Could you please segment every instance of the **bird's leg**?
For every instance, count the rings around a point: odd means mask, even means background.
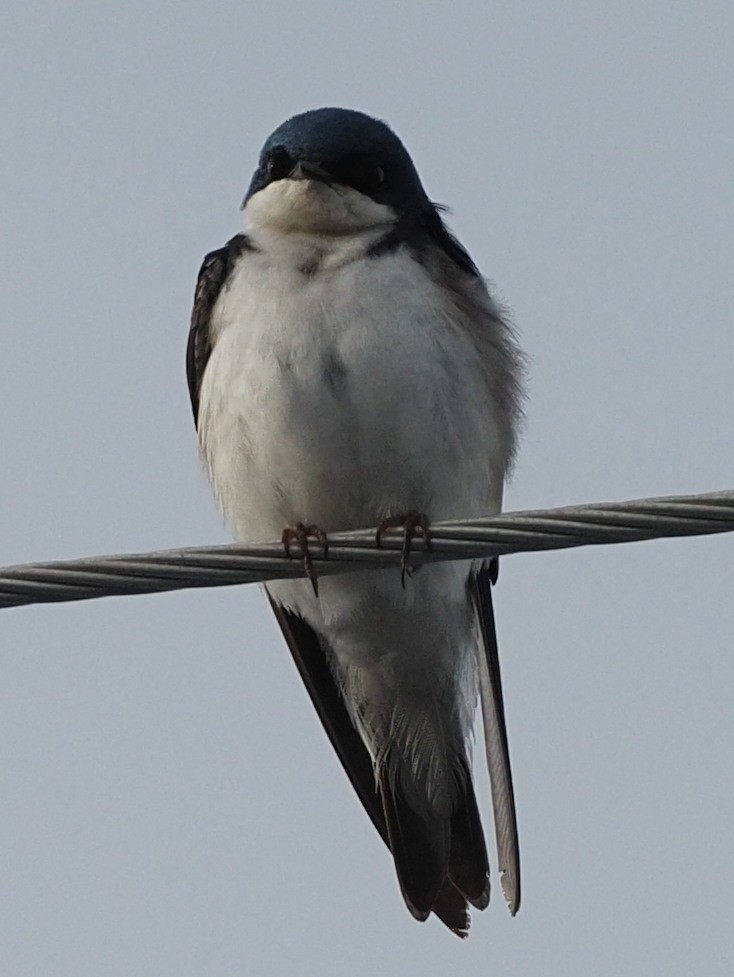
[[[409,560],[413,538],[418,533],[422,534],[427,549],[431,549],[430,530],[430,525],[427,515],[416,510],[410,510],[401,516],[383,518],[378,525],[376,533],[376,545],[381,548],[383,535],[388,531],[394,529],[401,529],[404,535],[401,557],[401,581],[404,589],[406,574],[411,575]]]
[[[304,570],[312,585],[315,594],[318,598],[318,581],[309,546],[309,539],[315,539],[322,547],[323,559],[328,559],[328,541],[326,533],[319,526],[298,522],[295,527],[284,528],[281,539],[285,554],[290,559],[294,558],[290,546],[297,542],[303,561]]]

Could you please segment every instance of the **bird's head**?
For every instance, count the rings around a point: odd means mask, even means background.
[[[326,234],[349,234],[389,225],[404,217],[419,217],[432,209],[412,160],[402,143],[386,124],[358,111],[336,108],[320,108],[294,116],[279,126],[266,140],[243,204],[248,221],[252,224],[284,232],[300,232]]]

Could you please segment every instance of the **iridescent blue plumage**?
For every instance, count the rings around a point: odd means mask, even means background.
[[[306,162],[318,165],[330,173],[338,172],[346,161],[370,163],[383,171],[384,180],[369,193],[374,200],[391,205],[397,214],[424,212],[432,208],[411,157],[400,140],[387,124],[359,111],[339,108],[325,107],[295,115],[280,125],[267,139],[261,152],[258,168],[253,177],[244,202],[271,181],[267,167],[272,154],[282,149],[294,163]]]

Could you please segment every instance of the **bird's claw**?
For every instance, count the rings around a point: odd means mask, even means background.
[[[430,524],[427,516],[417,510],[409,510],[405,515],[384,518],[379,523],[376,532],[376,543],[378,547],[382,547],[382,538],[385,532],[395,529],[401,529],[403,533],[403,544],[401,554],[401,582],[404,589],[405,587],[406,575],[410,576],[412,572],[409,561],[413,540],[418,533],[422,534],[427,549],[431,550],[430,529]]]
[[[289,559],[293,559],[291,545],[297,542],[303,562],[304,570],[312,585],[315,596],[319,595],[317,574],[314,567],[309,545],[309,539],[315,539],[322,548],[323,559],[328,559],[328,539],[326,534],[319,526],[298,522],[295,527],[288,527],[282,532],[281,540],[285,554]]]

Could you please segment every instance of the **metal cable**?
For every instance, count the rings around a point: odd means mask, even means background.
[[[508,513],[490,517],[433,524],[430,552],[418,536],[411,551],[412,565],[443,560],[486,558],[514,553],[734,531],[734,490],[704,495],[669,497]],[[225,586],[304,575],[301,561],[287,559],[280,542],[251,545],[234,544],[21,565],[0,569],[0,607],[89,599],[107,596],[151,593],[199,587]],[[383,537],[382,549],[375,545],[375,529],[330,535],[328,560],[320,558],[321,550],[317,542],[310,547],[318,576],[396,565],[402,542],[401,534]]]

